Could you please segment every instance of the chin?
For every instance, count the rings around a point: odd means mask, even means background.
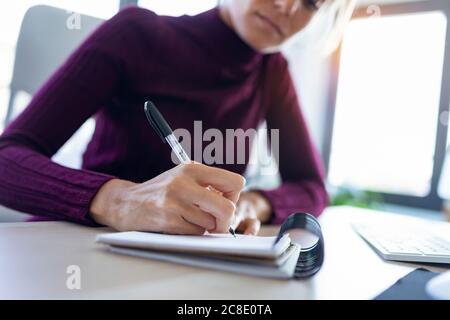
[[[282,44],[283,43],[274,43],[258,41],[250,41],[252,40],[246,42],[257,51],[265,54],[278,52],[281,50]]]
[[[258,36],[253,36],[253,39],[249,37],[248,42],[253,48],[259,52],[264,53],[273,53],[278,52],[280,51],[284,41],[279,41],[279,39],[270,39],[266,38],[266,35],[256,35]]]

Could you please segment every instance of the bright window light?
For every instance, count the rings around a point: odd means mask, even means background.
[[[208,10],[218,5],[218,0],[194,0],[190,1],[182,0],[139,0],[139,6],[147,8],[151,10],[160,15],[177,16],[186,15],[194,15]]]
[[[345,185],[365,190],[417,196],[426,196],[430,191],[439,107],[447,22],[446,16],[441,12],[424,13],[355,20],[351,22],[344,38],[338,84],[335,121],[330,159],[329,181],[334,186]]]

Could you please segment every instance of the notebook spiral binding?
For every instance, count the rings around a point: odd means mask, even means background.
[[[279,241],[283,236],[284,234],[289,233],[289,230],[296,229],[303,229],[317,236],[318,240],[313,246],[304,248],[302,247],[293,278],[296,279],[303,279],[308,278],[314,275],[319,271],[323,264],[324,258],[324,240],[320,224],[316,218],[310,214],[302,212],[298,212],[290,215],[281,226],[280,230],[275,243]]]

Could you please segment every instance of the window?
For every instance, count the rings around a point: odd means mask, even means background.
[[[349,186],[356,189],[373,191],[383,194],[388,202],[431,208],[437,208],[439,200],[436,191],[446,138],[440,118],[448,108],[448,97],[441,96],[444,62],[446,50],[448,3],[433,0],[428,3],[394,5],[381,7],[382,16],[377,18],[356,17],[350,24],[346,32],[340,52],[339,71],[336,86],[335,109],[328,168],[329,183],[334,186]]]

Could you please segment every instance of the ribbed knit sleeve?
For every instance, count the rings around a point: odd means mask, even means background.
[[[128,78],[133,67],[134,55],[140,52],[133,47],[137,44],[135,25],[133,21],[134,12],[139,9],[131,8],[121,12],[98,28],[68,59],[63,65],[46,83],[33,98],[26,110],[7,128],[0,138],[0,204],[22,212],[47,217],[67,220],[89,225],[96,225],[89,217],[90,204],[101,185],[115,177],[85,170],[72,170],[52,162],[51,158],[84,122],[113,99],[121,83]]]
[[[279,151],[277,160],[282,181],[281,186],[273,190],[259,190],[270,202],[273,210],[271,222],[277,224],[282,223],[286,217],[295,212],[306,212],[318,216],[329,202],[324,182],[324,171],[321,161],[313,144],[304,118],[302,114],[295,88],[289,72],[287,62],[281,55],[277,55],[271,68],[270,93],[270,104],[267,116],[268,129],[279,129]]]

